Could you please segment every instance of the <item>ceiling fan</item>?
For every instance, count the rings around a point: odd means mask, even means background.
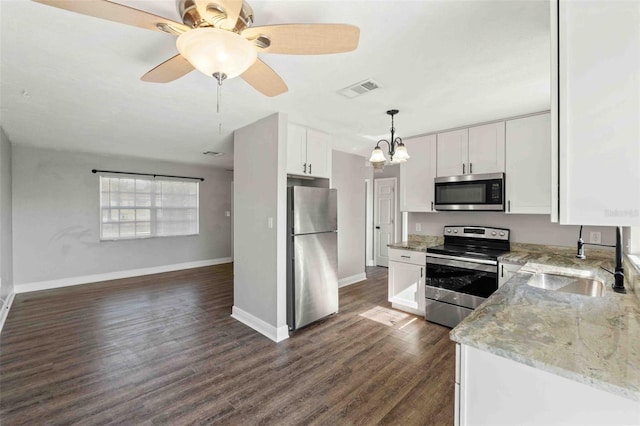
[[[258,57],[257,53],[293,54],[310,55],[348,52],[357,48],[359,39],[359,27],[346,24],[289,24],[252,27],[253,21],[253,11],[247,2],[240,0],[176,0],[177,8],[183,23],[178,22],[107,0],[32,0],[39,3],[99,18],[179,36],[176,43],[179,53],[144,74],[140,79],[147,82],[166,83],[177,79],[196,69],[215,78],[221,85],[223,80],[239,76],[257,90],[267,96],[276,96],[289,90],[282,78]]]

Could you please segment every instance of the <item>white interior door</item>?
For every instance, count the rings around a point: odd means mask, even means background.
[[[387,244],[395,242],[396,188],[396,178],[384,178],[374,180],[374,246],[376,265],[388,267],[388,249]]]

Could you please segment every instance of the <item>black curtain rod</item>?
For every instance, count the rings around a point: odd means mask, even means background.
[[[196,177],[177,176],[171,175],[156,174],[142,173],[127,172],[115,171],[103,170],[91,169],[94,174],[99,172],[116,174],[137,175],[145,176],[162,177],[174,178],[189,179],[204,181],[204,178]]]

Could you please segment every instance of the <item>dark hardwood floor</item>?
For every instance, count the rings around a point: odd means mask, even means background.
[[[5,425],[62,424],[171,424],[290,425],[325,424],[329,425],[382,424],[417,425],[453,423],[455,345],[448,338],[449,329],[425,322],[423,318],[388,310],[386,268],[367,268],[368,280],[340,289],[340,313],[300,331],[278,345],[230,317],[233,295],[232,265],[221,265],[190,270],[17,295],[0,337],[0,424]]]

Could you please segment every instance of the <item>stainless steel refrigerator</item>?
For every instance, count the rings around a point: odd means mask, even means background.
[[[332,189],[298,186],[288,187],[288,241],[287,245],[288,257],[287,284],[287,321],[290,330],[295,330],[338,311],[337,244],[337,190]]]

